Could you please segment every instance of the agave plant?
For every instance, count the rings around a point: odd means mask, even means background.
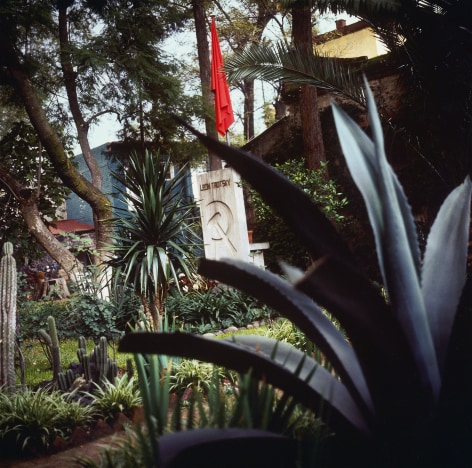
[[[127,352],[160,353],[204,360],[242,372],[251,369],[252,375],[272,384],[319,413],[335,433],[338,446],[331,461],[333,466],[432,466],[463,466],[472,460],[470,445],[472,409],[470,403],[470,379],[464,376],[472,363],[468,343],[471,328],[468,317],[457,312],[466,278],[466,266],[472,184],[469,177],[446,198],[431,229],[423,257],[420,250],[411,209],[398,180],[386,158],[380,121],[370,89],[366,86],[366,96],[373,138],[369,138],[346,114],[333,103],[336,126],[347,164],[367,206],[386,295],[364,275],[347,245],[321,211],[289,181],[259,159],[196,133],[201,141],[238,171],[286,221],[305,245],[315,262],[306,273],[285,266],[286,279],[242,262],[201,260],[200,273],[254,295],[288,318],[314,342],[334,368],[335,373],[328,372],[313,359],[289,345],[259,336],[243,336],[225,340],[213,340],[188,334],[129,334],[121,340],[120,349]],[[339,321],[347,339],[322,312],[321,305]]]

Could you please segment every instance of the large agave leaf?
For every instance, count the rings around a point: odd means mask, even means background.
[[[403,334],[383,300],[358,268],[347,246],[325,216],[302,191],[282,175],[257,158],[207,137],[198,132],[179,119],[183,125],[199,137],[202,143],[227,162],[258,191],[267,203],[274,207],[290,226],[311,253],[313,258],[320,258],[330,266],[331,270],[317,269],[317,282],[324,286],[316,288],[311,285],[301,289],[316,301],[325,306],[339,319],[348,336],[356,342],[355,350],[358,356],[369,385],[376,394],[372,395],[377,407],[389,410],[401,420],[405,412],[395,411],[394,404],[384,405],[390,400],[396,402],[398,408],[410,408],[409,404],[421,393],[417,369],[412,367],[410,351]],[[339,288],[349,284],[356,285],[347,292],[353,292],[355,296],[338,294]],[[363,132],[354,124],[362,136],[360,143],[369,141]],[[423,397],[418,400],[427,407],[431,400]],[[409,393],[403,384],[405,380],[410,382]],[[241,288],[228,279],[227,283]],[[252,295],[259,297],[259,290]],[[419,275],[419,252],[417,258]],[[332,275],[332,266],[337,271]],[[397,390],[402,390],[405,395],[401,395]]]
[[[387,160],[384,152],[382,130],[372,94],[368,86],[365,87],[374,140],[369,144],[365,137],[361,137],[356,124],[334,104],[333,111],[340,142],[351,174],[365,201],[376,242],[378,258],[384,281],[391,303],[407,337],[418,371],[426,388],[430,389],[434,398],[438,399],[440,387],[440,377],[438,365],[420,286],[419,267],[419,250],[415,241],[414,224],[411,210]]]
[[[255,297],[276,310],[289,319],[308,336],[325,355],[364,412],[371,417],[374,411],[371,397],[358,360],[352,348],[341,333],[324,314],[321,310],[311,299],[278,276],[255,266],[243,262],[230,260],[214,261],[202,259],[199,272],[208,277],[237,288]]]
[[[298,452],[296,441],[285,436],[258,429],[228,428],[224,429],[206,428],[195,430],[174,432],[162,436],[159,440],[159,468],[167,468],[204,466],[208,468],[214,468],[223,466],[238,467],[246,466],[250,459],[250,466],[271,466],[289,468],[296,468]]]
[[[376,408],[376,418],[380,421],[388,421],[391,426],[395,420],[400,426],[408,423],[412,412],[425,416],[429,414],[432,401],[424,398],[423,388],[416,366],[411,357],[410,349],[399,323],[377,288],[368,279],[333,259],[325,258],[313,266],[308,272],[297,279],[294,286],[315,300],[337,318],[345,331],[358,357]]]
[[[441,369],[444,365],[451,331],[461,294],[466,278],[467,254],[470,229],[470,209],[472,189],[472,185],[469,175],[463,183],[448,196],[441,207],[429,234],[426,247],[422,272],[422,293],[427,312],[436,351]]]
[[[249,337],[244,344],[180,333],[144,333],[126,334],[119,343],[119,351],[146,354],[162,354],[206,361],[244,373],[250,370],[255,378],[263,378],[269,383],[291,395],[307,407],[317,410],[323,406],[329,410],[330,424],[333,429],[346,433],[360,433],[366,435],[370,433],[369,427],[359,408],[344,385],[339,380],[313,360],[291,346],[265,337]],[[310,377],[308,382],[299,377],[297,373]],[[271,352],[266,354],[263,350]]]

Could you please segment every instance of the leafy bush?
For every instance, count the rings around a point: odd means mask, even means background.
[[[221,330],[230,326],[244,327],[257,320],[265,320],[270,319],[277,315],[275,311],[254,298],[235,289],[223,287],[202,291],[191,291],[184,295],[169,296],[166,303],[166,310],[170,321],[175,321],[176,328],[199,333]]]
[[[271,271],[280,272],[279,264],[281,260],[294,266],[305,269],[310,265],[311,259],[305,247],[301,244],[285,221],[265,202],[257,191],[250,189],[251,203],[255,212],[257,223],[255,230],[255,236],[262,241],[270,242],[270,249],[264,253],[264,258],[267,268]],[[343,215],[343,209],[348,202],[345,196],[340,193],[333,180],[327,178],[327,164],[322,165],[317,171],[305,169],[303,159],[291,159],[282,164],[276,164],[275,168],[286,176],[315,202],[327,216],[331,220],[339,227],[347,225],[351,221]]]
[[[41,328],[48,329],[48,317],[52,315],[55,319],[59,338],[62,339],[78,336],[75,328],[71,326],[69,304],[68,300],[60,301],[39,301],[25,300],[21,302],[18,310],[19,316],[19,336],[21,340],[32,339],[37,339],[38,332]]]
[[[75,294],[66,300],[56,301],[34,301],[26,300],[21,303],[19,326],[19,335],[22,340],[36,338],[39,330],[47,327],[47,320],[49,316],[53,316],[55,320],[59,339],[73,338],[82,335],[97,341],[101,336],[105,336],[109,339],[114,340],[118,339],[125,330],[118,328],[115,314],[119,311],[116,303],[104,300],[92,294],[84,293]],[[127,322],[123,321],[130,315],[123,310],[123,315],[119,317],[124,328]]]
[[[288,320],[283,319],[272,322],[270,327],[267,332],[266,336],[275,340],[288,343],[300,350],[308,353],[311,350],[312,346],[305,334],[292,323]]]
[[[170,391],[174,392],[181,396],[186,389],[193,389],[203,393],[207,393],[213,381],[215,372],[219,381],[226,379],[233,383],[236,378],[236,374],[221,368],[219,368],[211,364],[202,362],[197,360],[185,359],[172,367],[170,378]]]
[[[111,302],[104,300],[93,294],[84,293],[80,295],[75,295],[70,298],[68,302],[69,320],[69,327],[75,330],[76,334],[91,338],[96,342],[102,335],[108,339],[113,340],[120,337],[122,333],[115,325],[114,306]]]

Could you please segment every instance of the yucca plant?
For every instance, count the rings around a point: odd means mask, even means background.
[[[116,179],[123,184],[117,189],[126,201],[128,208],[119,210],[115,222],[114,244],[110,246],[114,256],[108,263],[115,268],[116,277],[122,279],[126,285],[132,286],[141,299],[146,311],[151,319],[150,323],[157,329],[169,286],[172,282],[178,287],[178,274],[182,272],[189,277],[193,276],[191,259],[195,257],[194,249],[198,246],[199,238],[194,230],[195,224],[194,201],[184,197],[185,180],[187,176],[186,165],[177,171],[173,178],[169,178],[171,167],[169,159],[146,151],[143,157],[135,153],[130,156],[123,174],[115,174]]]
[[[200,274],[238,288],[266,303],[291,320],[316,345],[333,367],[335,374],[327,371],[313,359],[289,345],[259,336],[235,336],[226,340],[212,340],[188,334],[129,334],[122,339],[119,349],[129,352],[162,353],[209,361],[242,372],[252,369],[252,375],[271,383],[318,413],[335,433],[337,446],[330,466],[470,466],[472,459],[471,439],[472,433],[471,380],[468,376],[472,361],[469,342],[471,329],[470,316],[457,311],[465,281],[472,184],[469,177],[446,198],[430,231],[425,252],[421,258],[413,216],[403,191],[385,156],[382,130],[372,95],[366,83],[366,95],[373,139],[369,138],[343,111],[333,104],[336,126],[349,169],[365,201],[375,238],[378,259],[387,295],[364,275],[347,245],[321,211],[289,181],[257,158],[221,144],[196,132],[200,140],[237,170],[286,221],[305,245],[315,262],[306,273],[285,267],[288,280],[242,262],[201,260]],[[322,313],[323,306],[339,323],[347,337]],[[248,434],[247,441],[258,435]]]

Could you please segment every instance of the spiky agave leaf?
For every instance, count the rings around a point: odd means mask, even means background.
[[[214,468],[222,466],[231,467],[245,467],[250,459],[250,466],[269,466],[289,468],[296,468],[297,464],[297,445],[295,441],[285,436],[258,429],[251,429],[229,428],[223,429],[208,428],[199,430],[185,431],[165,435],[160,439],[159,460],[159,467],[164,468],[191,466],[204,466],[210,468]]]
[[[449,343],[449,339],[466,278],[467,254],[470,229],[470,210],[472,190],[472,183],[468,175],[464,182],[453,191],[449,195],[443,203],[439,211],[428,236],[422,269],[422,283],[421,288],[437,356],[441,370],[443,370]]]
[[[296,285],[317,302],[325,306],[340,322],[349,337],[356,343],[355,350],[366,378],[379,414],[383,416],[382,408],[398,421],[405,421],[413,401],[417,401],[417,412],[427,415],[431,401],[423,397],[416,367],[412,366],[411,352],[401,329],[379,292],[360,270],[349,248],[325,216],[304,192],[284,176],[254,156],[226,145],[201,134],[184,123],[209,149],[221,157],[258,191],[265,202],[274,208],[296,234],[315,260],[323,266],[307,274],[312,278],[304,285]],[[351,285],[345,292],[354,292],[352,296],[344,296],[338,293],[339,289]],[[315,287],[310,283],[315,277],[316,270],[317,282],[323,287]],[[404,380],[410,381],[410,392],[405,391]]]
[[[398,181],[386,159],[383,143],[383,133],[373,97],[367,84],[366,89],[369,114],[373,135],[373,142],[368,138],[350,118],[334,104],[333,109],[336,126],[345,158],[352,176],[364,199],[375,238],[379,263],[385,286],[394,310],[408,340],[418,371],[426,388],[429,388],[434,400],[438,399],[441,385],[441,381],[437,359],[421,290],[419,265],[420,261],[419,249],[414,222],[410,207]]]
[[[370,393],[357,357],[343,335],[324,314],[321,310],[309,297],[293,288],[290,284],[278,276],[255,266],[239,261],[228,260],[220,261],[213,261],[202,259],[199,269],[200,273],[207,277],[214,279],[243,291],[250,296],[255,296],[263,302],[279,312],[297,326],[311,341],[315,342],[317,346],[330,362],[368,419],[374,419],[374,409]]]
[[[241,343],[231,338],[224,340],[211,339],[184,333],[145,333],[128,334],[120,340],[119,351],[126,352],[152,354],[164,354],[196,359],[213,363],[243,373],[251,371],[254,377],[263,378],[269,383],[291,395],[303,404],[315,410],[321,408],[321,402],[328,408],[332,427],[345,433],[369,435],[370,431],[369,425],[361,411],[344,384],[315,361],[290,345],[261,336],[248,336]],[[297,374],[310,377],[308,381]]]

